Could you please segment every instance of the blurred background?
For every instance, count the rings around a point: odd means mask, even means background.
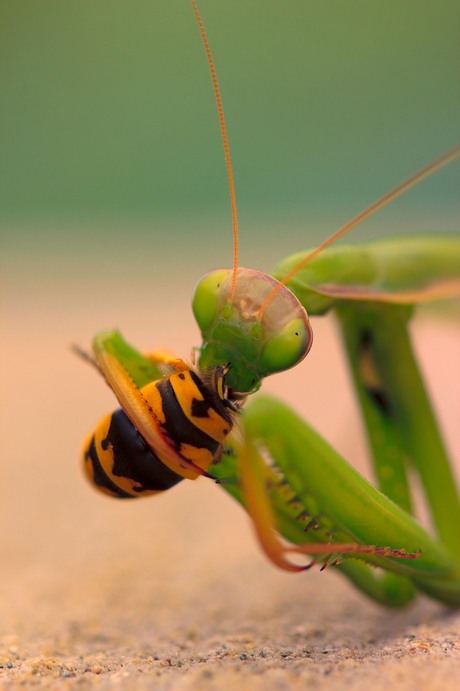
[[[121,244],[142,243],[138,258],[152,252],[151,266],[168,245],[188,253],[178,273],[191,263],[190,251],[203,255],[203,269],[209,269],[207,253],[228,265],[231,243],[228,187],[214,94],[199,31],[187,0],[165,2],[25,2],[2,2],[3,127],[2,210],[8,244],[18,242],[24,258],[49,244],[46,254],[71,247],[87,265],[101,251],[112,260]],[[455,3],[391,1],[384,4],[361,2],[212,2],[200,2],[221,89],[234,168],[244,264],[279,260],[278,242],[284,252],[305,245],[340,225],[386,191],[453,145],[459,137],[459,6]],[[458,164],[404,197],[359,232],[367,238],[375,227],[390,232],[455,228],[459,171]]]
[[[147,1],[80,0],[73,3],[2,0],[1,7],[2,92],[1,241],[2,510],[6,564],[16,574],[7,587],[42,584],[45,593],[89,593],[93,582],[125,597],[142,583],[154,593],[175,592],[201,574],[207,586],[237,571],[246,583],[256,563],[260,573],[272,573],[257,551],[243,512],[209,482],[188,483],[157,499],[125,505],[94,494],[80,476],[77,458],[82,439],[114,404],[113,396],[95,372],[69,352],[72,342],[86,347],[99,329],[119,327],[127,339],[142,350],[167,345],[185,357],[200,340],[189,308],[193,285],[205,271],[232,263],[231,211],[221,137],[209,69],[195,18],[187,0]],[[288,0],[213,2],[201,0],[199,6],[215,63],[226,119],[240,222],[241,265],[267,270],[286,254],[319,242],[373,201],[457,142],[460,122],[460,6],[454,2],[394,0],[383,3]],[[293,402],[346,456],[362,465],[365,449],[334,324],[328,321],[317,325],[313,354],[298,370],[268,382],[266,387]],[[455,163],[404,196],[354,231],[351,240],[411,231],[458,231],[460,166]],[[451,447],[458,455],[458,326],[452,322],[435,325],[420,323],[414,333]],[[109,586],[111,574],[121,573],[125,586]],[[65,581],[78,573],[78,584]]]

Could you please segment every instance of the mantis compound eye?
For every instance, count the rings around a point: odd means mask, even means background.
[[[288,323],[281,331],[269,339],[263,349],[260,358],[260,366],[267,374],[271,374],[283,371],[293,367],[306,357],[312,345],[312,332],[308,321],[303,318],[297,318]]]
[[[195,289],[192,301],[192,306],[195,318],[202,333],[206,333],[212,325],[215,319],[217,313],[219,300],[220,288],[230,272],[225,270],[215,270],[208,273],[199,281]]]

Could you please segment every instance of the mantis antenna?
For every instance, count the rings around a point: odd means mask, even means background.
[[[460,145],[457,145],[408,178],[378,200],[323,242],[293,269],[273,290],[268,296],[258,311],[257,316],[260,320],[267,306],[281,288],[300,270],[326,248],[334,243],[353,228],[417,184],[460,157]],[[238,236],[236,206],[233,177],[221,99],[212,58],[205,32],[195,1],[190,0],[195,13],[202,37],[211,71],[218,109],[228,174],[231,198],[233,226],[234,248],[234,257],[232,286],[228,302],[232,302],[235,291],[238,263]]]
[[[200,30],[205,48],[211,72],[217,103],[223,141],[229,182],[231,198],[233,226],[234,248],[234,254],[233,275],[231,292],[229,298],[229,302],[232,302],[235,290],[238,264],[238,235],[236,206],[233,177],[223,111],[222,104],[213,62],[203,25],[196,5],[195,0],[190,0],[192,4]]]
[[[269,303],[280,289],[300,270],[323,250],[332,244],[357,225],[369,217],[389,203],[431,175],[460,157],[460,144],[452,148],[397,186],[374,203],[327,239],[298,264],[273,290],[267,297],[257,313],[257,317],[260,319]]]

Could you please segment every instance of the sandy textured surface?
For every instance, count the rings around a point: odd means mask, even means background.
[[[315,573],[295,582],[264,565],[246,539],[237,557],[227,558],[216,544],[192,566],[187,556],[176,561],[174,571],[154,558],[138,558],[137,545],[131,558],[125,549],[104,562],[93,557],[90,564],[55,576],[38,571],[8,590],[7,618],[3,625],[1,678],[6,687],[80,688],[90,686],[168,689],[215,689],[239,687],[243,689],[352,688],[457,689],[460,676],[460,616],[426,600],[403,612],[385,611],[363,599],[335,575]]]
[[[90,295],[78,294],[69,303],[44,284],[35,291],[21,291],[12,279],[13,290],[4,308],[2,438],[2,514],[3,532],[2,617],[0,635],[0,682],[4,688],[57,688],[222,689],[226,688],[279,690],[299,688],[453,690],[460,686],[460,614],[424,598],[402,612],[385,610],[362,597],[332,569],[295,576],[278,572],[260,555],[246,515],[222,491],[205,481],[183,484],[159,498],[124,504],[96,494],[83,481],[77,463],[78,445],[100,416],[113,406],[110,392],[90,369],[69,354],[68,344],[79,337],[81,343],[107,322],[100,317],[109,303],[102,298],[88,317]],[[298,371],[268,383],[322,429],[343,453],[362,467],[363,445],[333,325],[327,323],[317,328],[314,353]],[[415,333],[451,448],[458,454],[458,374],[459,329],[451,324],[420,323]],[[184,311],[170,324],[165,313],[154,344],[143,334],[126,334],[142,346],[168,344],[187,353],[196,336],[182,335],[188,307],[181,296]],[[142,323],[130,304],[117,301],[118,323]]]

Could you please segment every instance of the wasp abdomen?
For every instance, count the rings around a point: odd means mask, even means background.
[[[162,404],[162,408],[165,420],[162,425],[170,437],[180,448],[181,444],[187,444],[197,448],[206,449],[214,456],[220,445],[220,440],[217,440],[201,429],[197,425],[200,421],[195,418],[199,417],[193,411],[187,416],[187,412],[178,400],[176,392],[171,382],[171,378],[156,382],[155,385],[161,396]],[[190,401],[191,412],[196,408],[196,403],[200,403],[205,405],[208,411],[211,405],[205,400],[198,401],[194,397]]]
[[[136,429],[122,409],[118,409],[102,420],[84,448],[85,471],[93,484],[102,491],[118,498],[133,498],[166,490],[175,485],[184,478],[168,468],[147,445],[141,435]]]
[[[145,385],[139,392],[164,432],[167,442],[181,458],[191,461],[202,469],[206,469],[220,454],[223,442],[233,427],[233,419],[214,387],[204,383],[198,375],[189,369]],[[181,474],[170,467],[166,458],[149,445],[122,408],[102,419],[93,434],[88,437],[85,443],[83,453],[85,471],[92,484],[102,492],[118,498],[133,498],[157,493],[168,489],[186,477],[197,477],[186,470]]]

